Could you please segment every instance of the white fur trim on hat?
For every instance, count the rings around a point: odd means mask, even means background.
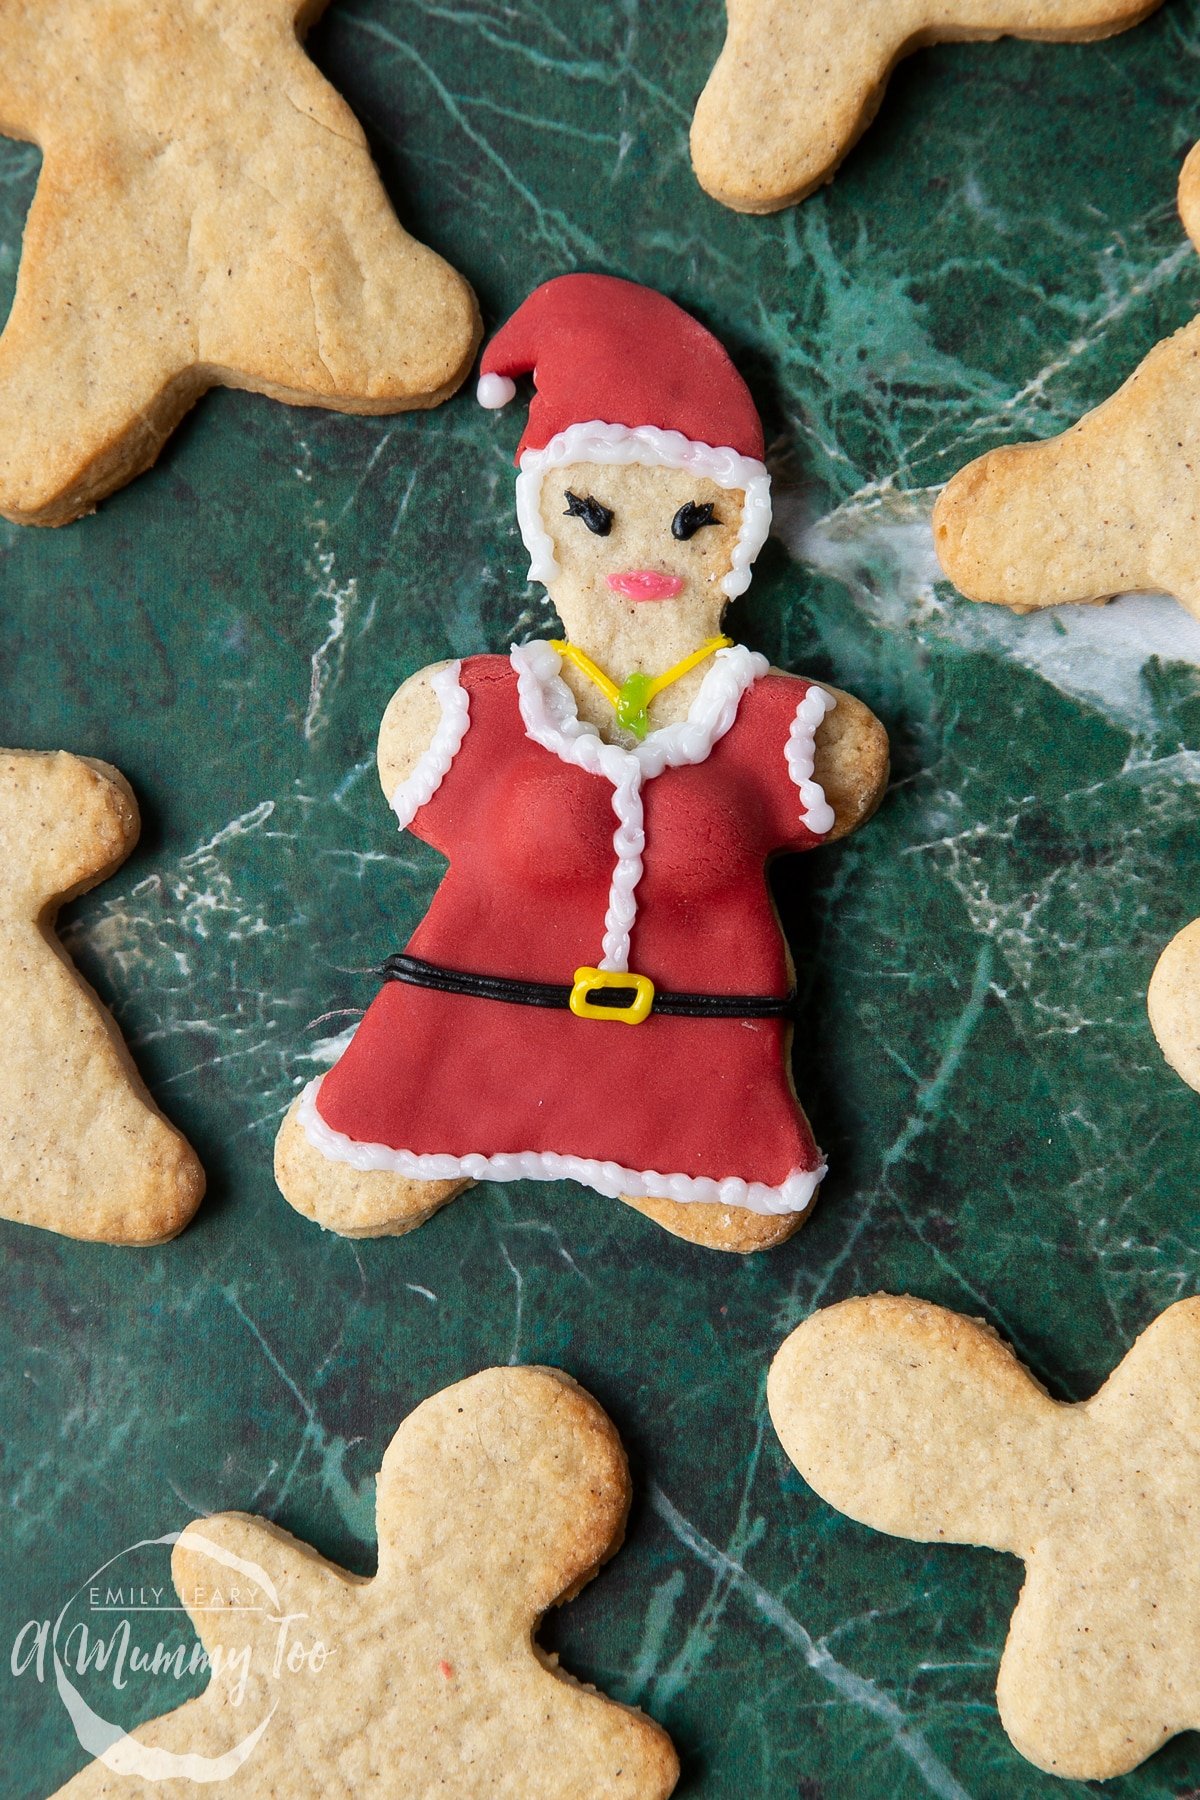
[[[554,436],[542,450],[528,450],[521,456],[516,488],[518,521],[531,559],[529,579],[548,585],[560,572],[540,513],[540,490],[546,470],[579,462],[658,466],[687,470],[710,479],[722,488],[743,490],[745,496],[740,533],[733,551],[732,566],[720,585],[729,599],[735,599],[749,587],[752,564],[768,535],[771,521],[770,478],[763,463],[729,448],[716,448],[689,439],[678,432],[647,426],[634,428],[591,421],[573,425]]]

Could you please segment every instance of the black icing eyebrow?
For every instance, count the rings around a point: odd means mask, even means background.
[[[697,504],[689,501],[679,508],[674,516],[671,527],[673,537],[678,540],[687,540],[704,527],[721,523],[714,517],[714,503]]]
[[[567,490],[564,496],[567,502],[564,516],[581,518],[591,533],[605,538],[611,531],[614,515],[612,510],[590,496],[582,497]]]

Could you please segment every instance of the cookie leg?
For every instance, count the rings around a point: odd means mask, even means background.
[[[709,194],[733,210],[765,214],[801,200],[826,181],[876,112],[892,67],[905,46],[905,20],[880,27],[877,9],[867,8],[836,21],[836,52],[830,47],[831,20],[816,6],[771,9],[766,0],[730,0],[727,43],[698,102],[691,133],[691,154],[697,178]]]
[[[0,1216],[81,1240],[130,1245],[163,1244],[186,1226],[204,1194],[205,1175],[192,1149],[152,1104],[115,1022],[66,955],[54,932],[59,904],[90,889],[121,866],[138,839],[139,821],[135,797],[120,772],[101,762],[64,753],[0,751],[0,1039],[6,1046],[6,1084],[0,1099]]]
[[[297,1100],[286,1115],[276,1141],[274,1165],[276,1181],[286,1200],[300,1213],[329,1230],[348,1237],[401,1235],[419,1226],[471,1184],[470,1180],[417,1181],[386,1171],[362,1171],[328,1158],[310,1142],[299,1121]]]
[[[1200,398],[1200,320],[1156,347],[1119,391],[1063,435],[1041,443],[1000,447],[969,464],[950,481],[934,511],[936,549],[946,575],[966,597],[1025,611],[1066,602],[1097,602],[1123,592],[1152,588],[1170,593],[1200,616],[1200,586],[1195,569],[1191,523],[1200,504],[1198,402]]]
[[[22,259],[12,311],[0,341],[0,514],[19,523],[61,525],[91,510],[108,492],[152,463],[170,431],[208,382],[195,365],[193,342],[167,275],[130,221],[111,207],[94,207],[95,166],[107,166],[91,141],[60,150],[43,168],[25,229]]]
[[[1198,403],[1200,399],[1200,319],[1157,345],[1118,391],[1062,435],[1039,443],[1004,446],[974,460],[956,474],[939,498],[933,521],[937,552],[946,575],[967,598],[1027,611],[1064,602],[1097,602],[1126,591],[1148,588],[1168,591],[1200,617],[1200,588],[1194,558],[1194,521],[1200,500]],[[1178,206],[1193,245],[1200,249],[1200,148],[1191,151],[1180,175]]]
[[[702,1246],[743,1255],[777,1246],[795,1234],[813,1209],[810,1205],[806,1212],[767,1216],[744,1208],[692,1202],[681,1203],[622,1194],[622,1201],[651,1219],[673,1235]]]
[[[241,7],[237,32],[251,65],[256,54],[280,68],[280,90],[264,101],[261,142],[245,143],[235,206],[209,191],[203,219],[193,224],[192,245],[205,266],[202,329],[203,358],[217,381],[294,404],[376,415],[437,405],[457,388],[470,369],[483,328],[477,303],[467,281],[399,226],[356,117],[298,45],[290,16],[281,28],[265,6]]]

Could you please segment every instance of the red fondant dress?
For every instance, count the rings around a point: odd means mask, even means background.
[[[801,680],[768,672],[766,660],[739,646],[717,654],[686,720],[653,732],[633,751],[606,744],[578,719],[554,650],[536,643],[504,656],[475,656],[435,677],[444,721],[427,756],[394,800],[402,821],[449,859],[449,868],[407,950],[414,956],[459,970],[568,985],[580,965],[633,969],[665,990],[774,997],[789,991],[788,959],[766,886],[765,865],[772,853],[817,845],[834,821],[811,772],[812,734],[831,699]],[[786,1021],[652,1016],[637,1026],[390,981],[374,1000],[339,1063],[306,1092],[300,1116],[311,1140],[329,1157],[424,1179],[571,1177],[607,1193],[715,1202],[771,1213],[803,1210],[824,1172],[811,1132],[790,1088]]]

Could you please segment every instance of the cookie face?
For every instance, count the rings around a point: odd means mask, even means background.
[[[172,1238],[190,1220],[204,1192],[204,1175],[193,1151],[150,1102],[112,1019],[71,965],[53,933],[59,905],[89,889],[120,866],[136,843],[139,826],[136,802],[117,770],[65,754],[0,751],[0,1029],[6,1046],[4,1083],[0,1084],[0,1216],[74,1237],[118,1244],[153,1244]]]
[[[691,135],[692,160],[700,183],[718,201],[741,212],[768,213],[800,201],[829,179],[878,110],[890,72],[902,57],[925,44],[1006,36],[1065,41],[1105,37],[1137,23],[1157,9],[1158,0],[894,0],[728,0],[727,43],[698,102]]]
[[[623,640],[635,631],[644,642],[646,658],[660,668],[670,665],[676,642],[701,643],[720,632],[727,599],[722,584],[729,576],[744,515],[745,494],[684,470],[660,469],[651,474],[641,465],[610,466],[585,461],[549,472],[540,489],[540,511],[557,569],[552,592],[566,638],[593,639],[603,623],[601,648],[619,652]],[[668,606],[648,605],[609,587],[609,577],[623,570],[650,570],[681,585]],[[589,528],[586,506],[600,507],[604,533]]]
[[[911,1298],[878,1295],[844,1302],[813,1315],[784,1342],[771,1368],[767,1393],[773,1422],[790,1460],[821,1497],[862,1524],[906,1538],[990,1546],[1023,1558],[1027,1573],[1000,1667],[996,1692],[1002,1721],[1017,1750],[1045,1771],[1082,1780],[1101,1780],[1129,1771],[1177,1732],[1200,1725],[1200,1677],[1194,1651],[1200,1629],[1200,1575],[1194,1553],[1200,1518],[1200,1299],[1181,1300],[1153,1322],[1091,1401],[1055,1403],[987,1326]]]
[[[1123,592],[1149,589],[1168,592],[1200,617],[1200,555],[1193,523],[1200,500],[1200,319],[1156,346],[1122,387],[1065,433],[1044,442],[998,448],[969,464],[952,479],[938,501],[933,520],[938,556],[948,577],[969,599],[1006,605],[1023,612],[1066,602],[1097,602]],[[1180,212],[1193,244],[1200,244],[1200,150],[1197,146],[1184,164],[1179,187]]]
[[[0,9],[0,115],[5,129],[41,145],[45,161],[27,224],[13,310],[0,339],[0,512],[17,522],[56,525],[71,521],[151,464],[182,414],[212,385],[242,387],[283,401],[350,412],[383,413],[436,405],[459,385],[474,354],[479,328],[473,295],[456,272],[405,233],[392,213],[356,118],[302,52],[296,33],[323,11],[323,0],[186,0],[162,8],[134,0],[5,0]]]
[[[128,1738],[59,1791],[73,1800],[106,1800],[153,1791],[170,1800],[195,1794],[182,1763],[211,1772],[266,1720],[265,1730],[218,1786],[234,1800],[327,1800],[331,1794],[370,1794],[393,1800],[445,1793],[467,1800],[667,1800],[679,1775],[668,1736],[645,1716],[579,1684],[537,1649],[532,1636],[545,1610],[577,1593],[621,1544],[630,1495],[628,1466],[616,1432],[598,1405],[568,1377],[548,1368],[488,1369],[432,1397],[408,1417],[392,1441],[377,1480],[378,1575],[368,1581],[352,1576],[264,1520],[237,1514],[211,1516],[186,1529],[173,1552],[172,1576],[217,1671],[206,1693]]]

